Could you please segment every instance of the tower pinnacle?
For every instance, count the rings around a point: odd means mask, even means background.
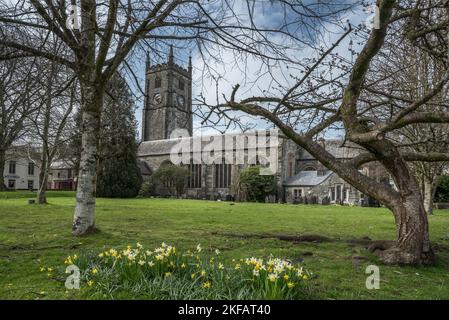
[[[174,58],[173,49],[173,45],[170,45],[169,58],[168,63],[170,64],[174,64]]]
[[[189,74],[192,75],[192,61],[191,54],[189,55],[188,70]]]
[[[146,72],[148,72],[150,68],[151,65],[149,52],[147,52],[146,55]]]

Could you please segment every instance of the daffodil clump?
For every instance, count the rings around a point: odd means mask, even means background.
[[[193,250],[180,252],[173,246],[163,243],[160,247],[150,250],[138,243],[134,247],[130,245],[121,250],[112,248],[96,254],[90,253],[70,256],[65,259],[65,265],[75,265],[80,269],[81,281],[86,293],[91,296],[102,298],[134,297],[156,299],[290,299],[301,298],[301,284],[312,277],[310,273],[286,260],[275,258],[265,260],[252,257],[246,259],[234,260],[229,264],[219,260],[221,252],[217,249],[204,253],[200,244]]]
[[[249,277],[251,277],[254,290],[259,290],[265,293],[264,294],[265,298],[274,299],[280,299],[286,295],[290,296],[303,281],[310,279],[311,274],[301,267],[297,266],[286,260],[277,258],[270,258],[266,260],[258,258],[252,257],[235,262],[234,269],[241,270]]]

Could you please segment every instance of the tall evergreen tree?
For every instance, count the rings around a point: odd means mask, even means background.
[[[138,194],[142,181],[141,175],[137,162],[137,151],[138,145],[136,139],[136,120],[134,114],[134,100],[125,80],[117,73],[113,78],[109,86],[108,94],[104,102],[104,108],[101,120],[97,185],[96,196],[105,197],[134,197]]]

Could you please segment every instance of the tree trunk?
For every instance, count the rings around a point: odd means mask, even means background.
[[[47,167],[49,166],[47,154],[48,154],[48,149],[47,142],[44,140],[42,152],[41,163],[41,170],[39,174],[39,186],[37,194],[37,198],[36,200],[38,204],[47,204],[46,195],[47,184],[48,176],[48,169]]]
[[[383,150],[383,154],[389,156],[384,158],[380,161],[392,176],[399,194],[398,198],[388,200],[386,204],[392,211],[394,215],[397,229],[397,240],[394,246],[380,253],[381,260],[387,264],[410,265],[428,265],[434,263],[435,257],[430,244],[428,224],[428,217],[424,208],[422,193],[419,183],[415,176],[410,172],[409,168],[395,147],[389,148],[387,143],[384,144],[388,147]]]
[[[403,203],[399,204],[394,208],[394,212],[398,235],[397,241],[395,246],[380,253],[381,260],[387,264],[412,265],[429,265],[434,263],[435,257],[430,244],[427,215],[422,202],[420,198],[415,195],[409,195]]]
[[[6,160],[6,154],[5,156],[6,151],[4,150],[0,150],[0,191],[2,191],[6,190],[6,187],[4,179],[4,172]]]
[[[381,260],[387,264],[410,265],[429,265],[435,262],[435,257],[430,244],[428,224],[428,218],[423,204],[421,192],[419,184],[415,177],[410,172],[404,162],[397,158],[391,162],[396,163],[395,182],[401,197],[400,201],[394,201],[388,204],[394,215],[397,229],[397,240],[395,246],[380,253]]]
[[[46,161],[45,163],[44,163],[43,161],[41,168],[42,168],[39,177],[39,188],[37,194],[37,203],[40,204],[47,204],[46,194],[48,179],[48,170]]]
[[[425,212],[430,215],[433,214],[433,209],[434,189],[434,183],[428,179],[426,178],[425,178],[423,184],[424,182],[424,195],[423,193],[424,200],[423,198]]]
[[[76,201],[76,205],[72,229],[72,233],[77,236],[83,235],[93,232],[95,228],[95,207],[96,185],[96,171],[98,155],[98,148],[100,125],[100,118],[103,99],[103,91],[93,86],[82,88],[83,95],[82,124],[82,138],[81,155],[77,186]]]

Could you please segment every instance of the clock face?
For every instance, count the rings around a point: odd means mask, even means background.
[[[177,103],[178,106],[183,107],[185,102],[185,100],[183,96],[181,95],[177,95],[176,99]]]
[[[162,97],[160,93],[156,93],[153,97],[153,102],[156,104],[160,104],[162,101]]]

